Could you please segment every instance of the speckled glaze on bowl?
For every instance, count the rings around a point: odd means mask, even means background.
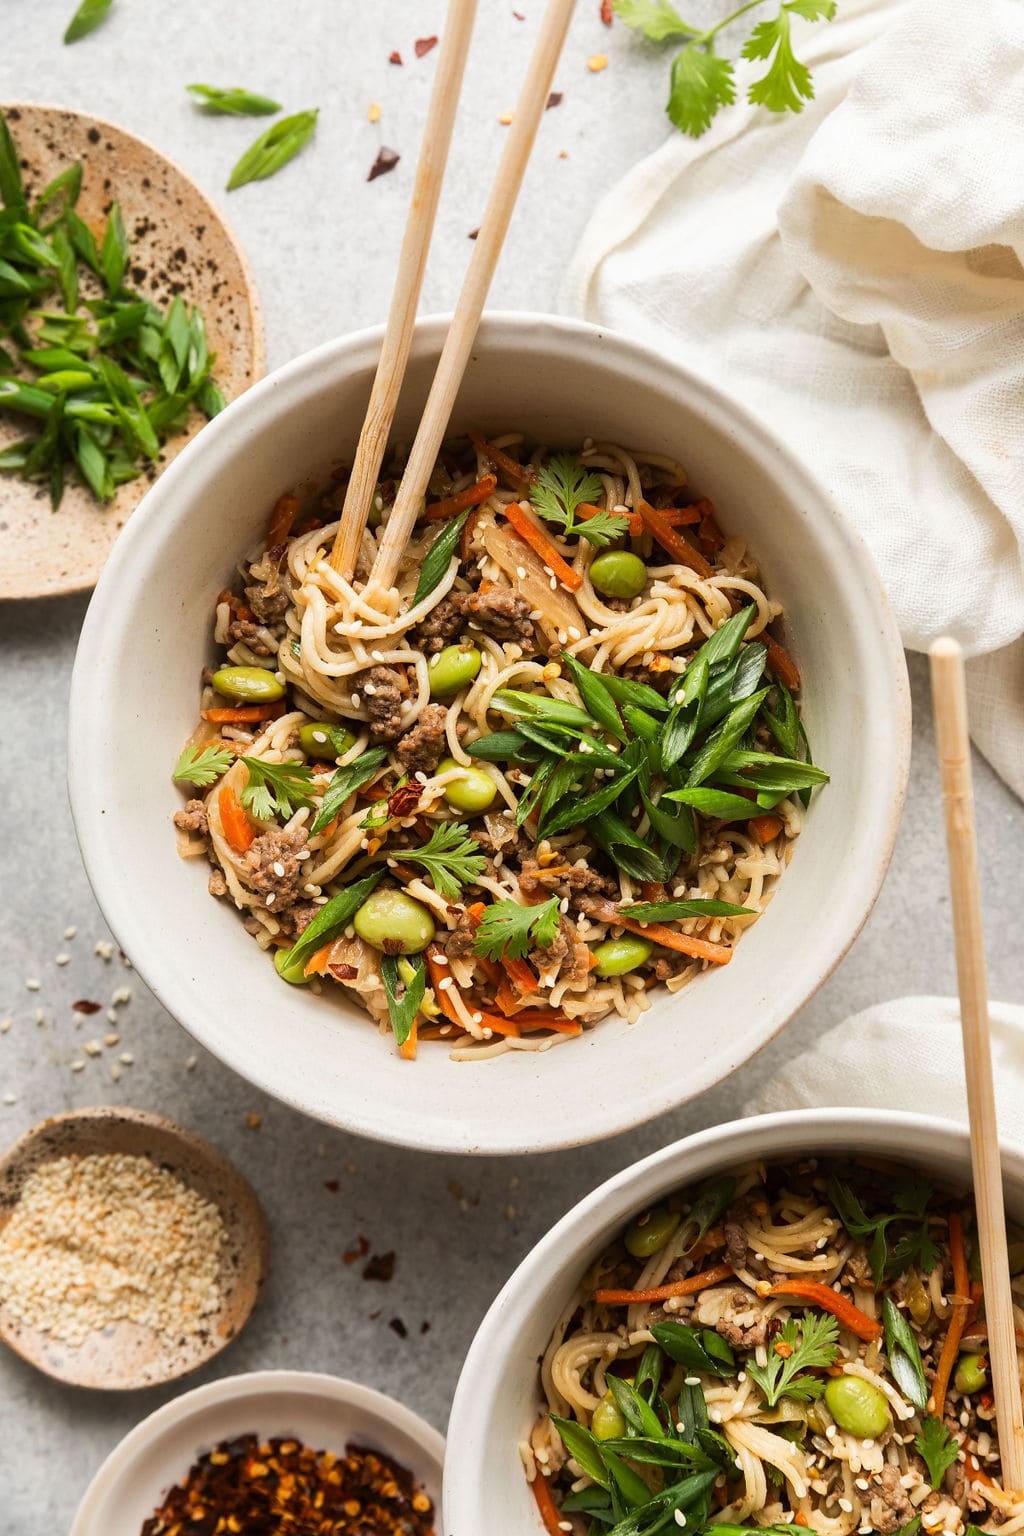
[[[197,1388],[168,1403],[137,1425],[117,1446],[96,1473],[79,1506],[69,1536],[136,1536],[171,1486],[183,1479],[198,1456],[219,1442],[253,1431],[262,1437],[294,1436],[310,1447],[342,1453],[350,1441],[388,1455],[410,1471],[438,1509],[445,1442],[437,1431],[399,1402],[358,1383],[324,1374],[279,1370],[229,1377]]]
[[[454,410],[452,430],[520,428],[553,445],[575,445],[588,436],[674,453],[688,465],[694,485],[714,498],[724,527],[748,537],[771,593],[786,606],[786,638],[803,669],[805,717],[818,760],[832,773],[832,784],[816,795],[792,860],[767,913],[742,939],[732,961],[674,996],[664,991],[635,1027],[615,1018],[545,1054],[510,1053],[486,1064],[451,1063],[443,1046],[423,1048],[416,1063],[404,1062],[353,1004],[284,985],[229,906],[209,898],[202,862],[178,860],[170,817],[181,802],[170,771],[196,720],[199,669],[211,658],[212,599],[261,530],[277,495],[321,478],[354,448],[380,344],[379,329],[331,343],[275,372],[227,409],[163,474],[119,542],[90,606],[75,666],[70,713],[70,791],[76,829],[94,890],[111,928],[161,1002],[209,1049],[259,1087],[314,1116],[357,1133],[425,1150],[496,1154],[548,1150],[626,1131],[717,1083],[775,1035],[824,980],[857,934],[871,907],[889,861],[902,805],[909,756],[909,707],[904,661],[897,633],[868,553],[813,479],[757,420],[682,367],[612,333],[552,316],[514,314],[486,318]],[[442,317],[418,325],[394,438],[410,440],[447,326]]]
[[[476,1536],[490,1524],[488,1515],[501,1508],[503,1536],[543,1536],[544,1529],[516,1447],[534,1424],[539,1397],[538,1364],[562,1311],[587,1268],[635,1214],[671,1193],[756,1158],[777,1161],[792,1156],[872,1153],[922,1168],[929,1176],[971,1186],[970,1146],[967,1128],[935,1117],[848,1108],[828,1108],[759,1116],[724,1124],[680,1141],[623,1170],[583,1198],[536,1245],[496,1297],[475,1336],[458,1383],[448,1427],[449,1452],[444,1479],[444,1536]],[[1019,1219],[1024,1211],[1024,1148],[1004,1143],[1002,1159],[1007,1210]]]

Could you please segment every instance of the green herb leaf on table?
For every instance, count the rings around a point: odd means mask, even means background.
[[[63,38],[64,44],[70,44],[79,40],[100,26],[106,19],[114,0],[83,0],[67,25]]]
[[[486,868],[486,857],[480,850],[480,845],[469,833],[468,825],[460,822],[439,823],[435,826],[427,843],[419,847],[405,847],[393,850],[394,856],[404,862],[410,862],[422,865],[431,877],[438,894],[448,901],[455,901],[465,885],[471,884]]]
[[[553,943],[559,924],[559,898],[554,896],[544,903],[525,907],[514,901],[504,900],[492,903],[486,907],[474,937],[473,950],[476,955],[498,961],[505,956],[511,959],[522,959],[531,947],[547,948]]]
[[[397,997],[400,984],[400,963],[396,957],[384,954],[381,959],[381,971],[391,1023],[397,1044],[401,1046],[408,1040],[416,1015],[423,1000],[425,991],[425,963],[422,953],[402,958],[413,971],[412,979],[405,983],[402,997]]]
[[[832,19],[835,12],[835,0],[785,0],[775,18],[758,22],[742,50],[743,57],[750,60],[770,60],[769,68],[763,77],[751,84],[748,95],[750,103],[763,105],[773,112],[801,112],[806,101],[813,98],[814,92],[809,69],[794,57],[791,36],[791,14],[798,14],[808,20]]]
[[[187,90],[205,110],[213,114],[244,116],[272,115],[281,110],[281,104],[268,97],[237,87],[226,88],[199,83],[186,85]]]
[[[470,510],[466,510],[446,524],[442,531],[434,541],[423,561],[417,586],[410,606],[415,607],[431,593],[448,572],[451,560],[455,554],[463,530],[470,514]]]
[[[640,30],[649,40],[660,41],[670,38],[697,35],[697,29],[685,22],[668,0],[615,0],[614,12],[625,24]]]
[[[275,174],[299,152],[312,135],[316,127],[319,108],[301,112],[279,120],[261,135],[239,159],[227,183],[227,190],[232,190],[256,180],[265,179]]]
[[[312,786],[312,771],[308,764],[289,761],[277,764],[246,755],[241,759],[248,771],[248,781],[241,793],[241,804],[259,820],[268,820],[276,814],[288,819],[299,807],[312,807],[314,803],[309,793]]]
[[[914,1445],[927,1465],[930,1483],[933,1489],[940,1490],[945,1471],[956,1461],[959,1453],[959,1443],[938,1418],[930,1415],[923,1418],[921,1430],[914,1438]]]
[[[387,759],[387,751],[380,746],[368,750],[348,765],[336,769],[327,787],[318,813],[311,828],[311,834],[315,835],[322,831],[334,820],[353,793],[371,779],[378,769]]]
[[[359,908],[382,878],[383,870],[375,872],[339,893],[323,906],[298,939],[281,964],[281,969],[289,969],[306,964],[316,951],[343,931]]]
[[[822,1379],[805,1373],[814,1368],[826,1368],[834,1363],[838,1354],[838,1324],[835,1318],[825,1313],[817,1315],[807,1312],[799,1322],[795,1318],[785,1321],[769,1349],[766,1365],[761,1366],[752,1361],[747,1364],[747,1373],[764,1392],[766,1407],[774,1408],[783,1397],[812,1400],[822,1394],[825,1384]],[[790,1348],[791,1352],[785,1360],[774,1348],[780,1342]]]
[[[733,63],[715,53],[712,46],[695,41],[682,49],[673,60],[670,77],[670,93],[666,108],[669,119],[678,128],[691,137],[698,138],[706,131],[721,108],[734,103],[736,98]]]
[[[582,504],[592,504],[603,491],[603,482],[599,473],[588,470],[572,453],[552,456],[537,472],[537,478],[530,488],[530,497],[534,508],[543,519],[558,526],[566,538],[583,537],[597,548],[601,548],[621,537],[629,528],[629,519],[622,515],[602,510],[585,519],[577,519],[576,514]]]

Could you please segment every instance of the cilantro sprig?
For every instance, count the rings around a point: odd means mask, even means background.
[[[423,846],[395,849],[394,854],[403,861],[422,865],[430,876],[439,895],[449,901],[456,900],[464,886],[473,882],[486,866],[486,857],[481,853],[479,844],[470,834],[466,823],[450,822],[436,825],[428,841]]]
[[[939,1489],[946,1470],[956,1461],[959,1451],[958,1441],[938,1418],[930,1415],[923,1418],[921,1430],[914,1440],[914,1445],[927,1465],[930,1485],[935,1489]]]
[[[833,1175],[829,1179],[828,1196],[849,1235],[865,1242],[875,1284],[879,1287],[883,1280],[905,1273],[912,1265],[927,1273],[939,1262],[938,1250],[929,1233],[929,1203],[934,1189],[925,1176],[914,1173],[893,1180],[890,1192],[893,1208],[875,1216],[869,1216],[859,1196],[850,1184]],[[905,1228],[892,1243],[889,1239],[889,1229],[894,1225]]]
[[[734,62],[716,52],[716,39],[725,27],[768,0],[750,0],[704,31],[685,21],[668,0],[615,0],[614,9],[619,18],[654,42],[684,38],[684,45],[673,61],[667,115],[676,126],[693,138],[704,134],[720,110],[736,101]],[[775,16],[758,22],[740,51],[745,59],[766,62],[766,70],[748,88],[748,101],[776,112],[800,112],[815,93],[809,69],[795,57],[791,32],[792,17],[798,16],[810,21],[833,19],[837,0],[782,0]]]
[[[277,764],[245,755],[242,759],[248,771],[248,781],[241,793],[242,806],[260,820],[267,820],[277,814],[286,818],[302,807],[312,807],[314,803],[308,792],[312,786],[312,770],[308,764],[289,761]]]
[[[503,900],[490,904],[484,912],[474,938],[474,953],[485,958],[498,960],[504,957],[521,960],[532,946],[547,948],[553,943],[558,928],[559,916],[559,898],[555,895],[542,904],[524,907],[512,900]]]
[[[198,788],[207,788],[219,778],[235,760],[235,753],[229,749],[212,745],[202,749],[195,746],[185,746],[173,771],[172,777],[175,781],[189,783]]]
[[[621,537],[629,528],[629,518],[603,509],[584,519],[576,516],[582,505],[592,503],[602,493],[603,483],[600,474],[589,470],[572,453],[552,456],[539,470],[530,492],[532,505],[542,518],[559,526],[566,538],[584,538],[597,548],[602,548]]]
[[[785,1321],[769,1348],[767,1362],[763,1367],[752,1361],[746,1364],[747,1373],[764,1392],[766,1408],[774,1408],[783,1397],[809,1401],[821,1396],[826,1383],[820,1378],[806,1373],[815,1368],[826,1368],[833,1364],[838,1354],[838,1322],[826,1312],[819,1315],[807,1313],[799,1323],[795,1318]]]

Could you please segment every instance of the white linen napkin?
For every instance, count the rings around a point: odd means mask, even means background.
[[[940,633],[955,634],[973,658],[969,670],[974,738],[999,772],[1024,796],[1024,533],[1024,4],[1009,0],[842,0],[835,21],[802,31],[801,54],[813,68],[816,97],[799,116],[780,118],[743,104],[728,108],[698,142],[677,134],[615,187],[597,208],[568,274],[562,300],[565,309],[647,340],[740,397],[809,463],[862,531],[888,588],[906,646],[922,650]],[[737,75],[740,102],[753,66],[741,63]]]
[[[767,1078],[750,1103],[749,1114],[806,1107],[863,1107],[925,1112],[966,1124],[967,1119],[959,1007],[954,999],[935,997],[909,997],[874,1005],[822,1035],[815,1044]],[[997,1002],[990,1005],[993,1071],[1001,1136],[1024,1146],[1024,1101],[1019,1088],[1024,1068],[1024,1007]]]

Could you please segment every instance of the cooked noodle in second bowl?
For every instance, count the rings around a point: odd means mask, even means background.
[[[753,551],[718,528],[712,504],[687,492],[685,468],[670,457],[587,440],[578,454],[552,453],[511,433],[488,441],[476,434],[446,444],[392,594],[373,593],[366,584],[404,465],[399,453],[384,467],[352,583],[328,563],[345,486],[337,484],[308,507],[282,496],[263,539],[216,600],[214,637],[223,662],[204,674],[200,721],[174,771],[179,783],[205,793],[175,815],[182,855],[209,857],[211,894],[232,901],[286,983],[346,986],[407,1057],[422,1040],[442,1040],[461,1061],[563,1044],[614,1011],[635,1023],[657,985],[676,991],[706,968],[727,964],[741,935],[764,908],[789,860],[812,790],[828,777],[813,761],[798,709],[799,670],[771,630],[782,609],[763,589]]]

